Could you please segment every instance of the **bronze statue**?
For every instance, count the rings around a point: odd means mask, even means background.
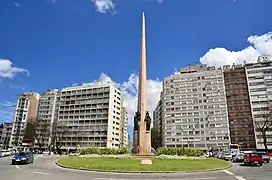
[[[135,114],[134,119],[134,131],[138,131],[138,123],[140,120],[140,114],[138,110]]]
[[[149,115],[149,113],[150,112],[146,111],[145,122],[146,120],[146,131],[150,131],[151,123],[151,119]]]

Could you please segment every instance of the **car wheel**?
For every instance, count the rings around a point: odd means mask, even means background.
[[[262,166],[264,164],[260,163],[259,166]]]

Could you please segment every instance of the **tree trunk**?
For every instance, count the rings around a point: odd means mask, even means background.
[[[267,152],[268,151],[267,140],[266,133],[264,133],[263,136],[263,142],[264,140],[263,144],[264,142],[265,151]]]

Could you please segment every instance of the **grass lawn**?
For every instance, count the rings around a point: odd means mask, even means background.
[[[92,158],[70,157],[65,157],[58,160],[58,163],[65,167],[69,167],[78,169],[93,170],[115,171],[132,172],[156,171],[158,172],[163,171],[161,172],[172,171],[192,171],[212,169],[221,168],[227,168],[229,165],[229,163],[225,161],[212,158],[203,159],[195,160],[166,160],[152,159],[152,165],[140,165],[140,159],[124,159],[102,158]]]

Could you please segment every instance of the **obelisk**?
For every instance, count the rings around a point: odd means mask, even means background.
[[[133,152],[134,154],[145,155],[151,154],[151,136],[150,129],[151,119],[147,110],[146,88],[146,45],[145,24],[145,16],[143,12],[142,17],[142,22],[141,39],[140,60],[139,80],[138,91],[138,103],[137,112],[135,113],[134,120],[134,129],[133,148]]]

